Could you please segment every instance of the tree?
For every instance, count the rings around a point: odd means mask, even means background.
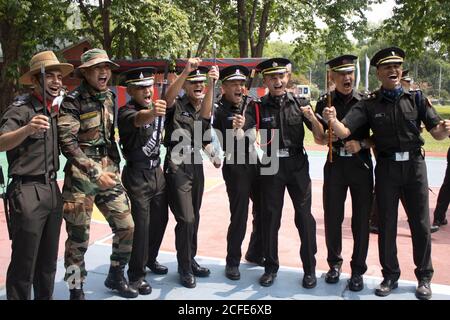
[[[443,55],[447,54],[447,59],[450,45],[450,2],[447,0],[429,0],[425,1],[403,0],[396,0],[396,5],[393,11],[393,16],[387,20],[379,31],[380,34],[385,34],[394,43],[396,43],[407,51],[410,57],[417,57],[428,49],[432,48],[436,51]]]
[[[18,85],[16,80],[27,63],[33,54],[40,48],[40,50],[49,49],[58,50],[61,43],[58,39],[69,39],[70,37],[66,32],[65,22],[68,15],[67,10],[69,3],[56,0],[33,0],[27,1],[23,0],[19,1],[13,0],[0,0],[0,43],[3,53],[3,63],[0,73],[0,87],[2,90],[0,97],[0,111],[3,112],[6,107],[10,104],[14,95],[18,90]]]
[[[249,53],[253,57],[262,57],[264,46],[272,33],[277,32],[281,33],[288,30],[300,34],[296,40],[298,56],[307,54],[310,58],[312,54],[311,47],[320,41],[324,44],[327,54],[331,54],[343,48],[350,46],[350,42],[347,38],[345,32],[350,31],[356,32],[365,28],[366,20],[363,10],[367,9],[372,3],[378,3],[384,0],[346,0],[338,1],[304,0],[236,0],[237,34],[241,57],[247,57]],[[316,20],[320,20],[328,25],[328,29],[321,31]]]
[[[113,2],[109,0],[98,0],[97,2],[85,0],[75,0],[79,7],[84,25],[79,31],[83,36],[93,36],[94,40],[112,57],[123,58],[130,56],[134,59],[140,59],[145,56],[155,57],[160,56],[175,55],[188,41],[188,22],[187,15],[169,0],[118,0]]]

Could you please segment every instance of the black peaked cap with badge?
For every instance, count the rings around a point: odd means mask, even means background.
[[[264,76],[265,75],[276,74],[281,74],[292,71],[292,65],[291,61],[285,58],[272,58],[259,63],[256,67],[256,69]]]
[[[411,82],[412,80],[412,79],[409,75],[409,71],[410,70],[406,69],[402,71],[401,79],[402,81]]]
[[[347,72],[354,71],[355,69],[355,64],[354,62],[357,58],[357,56],[346,54],[331,59],[324,64],[329,65],[330,70],[334,72]]]
[[[220,76],[219,80],[223,81],[222,82],[226,81],[237,80],[241,80],[245,81],[250,72],[249,69],[244,66],[240,65],[232,65],[225,68],[220,72]]]
[[[203,66],[199,66],[196,70],[191,71],[186,79],[186,81],[195,82],[206,81],[207,79],[207,75],[209,70],[207,67]]]
[[[152,86],[154,83],[154,76],[157,71],[154,67],[142,67],[130,69],[122,73],[121,75],[123,78],[120,85],[126,86],[130,86],[145,87]]]
[[[373,66],[377,67],[381,65],[388,64],[396,63],[397,64],[402,64],[404,60],[405,56],[405,52],[401,49],[397,47],[388,47],[390,48],[385,48],[379,51],[374,55],[370,61],[370,65]]]

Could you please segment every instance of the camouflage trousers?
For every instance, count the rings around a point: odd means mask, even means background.
[[[80,172],[78,168],[73,165],[67,165],[65,169],[65,177],[63,189],[63,197],[64,201],[63,212],[68,237],[65,246],[65,263],[66,273],[64,279],[71,284],[83,282],[87,275],[84,258],[89,244],[90,224],[94,203],[106,219],[114,234],[112,243],[111,266],[125,266],[129,261],[132,247],[134,227],[134,223],[131,214],[128,197],[120,181],[118,167],[109,159],[103,158],[104,163],[103,170],[117,173],[117,184],[112,188],[103,191],[85,175]]]

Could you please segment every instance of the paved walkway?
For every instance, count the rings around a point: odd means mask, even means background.
[[[294,224],[292,203],[286,194],[279,239],[280,271],[275,283],[271,288],[260,287],[258,280],[263,272],[263,268],[243,263],[241,267],[242,279],[236,282],[229,280],[224,276],[224,258],[226,254],[226,234],[229,217],[226,191],[221,175],[221,170],[214,169],[209,163],[205,163],[206,188],[201,214],[199,233],[199,262],[211,268],[212,272],[210,278],[198,279],[197,289],[186,289],[178,283],[174,242],[174,231],[175,221],[171,214],[158,260],[169,267],[169,273],[163,277],[150,274],[146,277],[154,287],[150,296],[140,296],[139,299],[236,299],[338,299],[353,300],[380,299],[372,293],[381,280],[381,273],[378,260],[377,235],[371,235],[367,263],[369,268],[365,276],[365,289],[358,293],[350,292],[345,285],[350,273],[349,261],[353,244],[350,226],[351,208],[347,200],[346,215],[343,226],[343,256],[344,260],[342,281],[335,285],[326,284],[323,279],[323,274],[327,269],[322,206],[322,169],[326,154],[321,151],[313,151],[309,154],[311,176],[313,180],[313,204],[312,211],[317,223],[317,266],[318,286],[311,290],[302,289],[300,282],[302,277],[301,264],[298,253],[300,241]],[[87,267],[90,273],[86,285],[87,299],[122,299],[104,287],[103,282],[107,275],[110,250],[110,229],[102,220],[101,216],[97,213],[91,228],[91,245],[86,256]],[[416,283],[413,271],[411,240],[405,212],[400,208],[397,240],[400,264],[402,271],[400,288],[383,300],[400,299],[415,299],[414,294]],[[444,226],[440,231],[432,235],[433,246],[432,253],[435,272],[432,286],[434,299],[450,299],[450,274],[447,269],[450,264],[450,226]],[[4,284],[10,253],[10,243],[7,238],[3,213],[0,211],[0,289]],[[433,192],[437,193],[445,171],[446,159],[439,157],[427,159],[429,172],[428,176]],[[62,261],[59,260],[57,273],[55,299],[68,299],[66,284],[62,281],[63,273]],[[62,255],[66,233],[62,230],[60,245],[60,258]],[[435,208],[436,196],[430,193],[430,213]],[[248,244],[249,231],[242,246],[244,254]],[[0,293],[0,299],[5,299],[4,288]],[[248,230],[252,227],[248,220]]]

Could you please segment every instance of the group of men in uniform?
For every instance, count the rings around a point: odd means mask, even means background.
[[[208,277],[211,271],[195,261],[204,179],[201,150],[211,153],[211,128],[215,129],[224,153],[222,172],[229,200],[230,220],[227,236],[226,278],[239,281],[242,242],[245,236],[250,200],[253,204],[253,229],[245,259],[265,267],[259,282],[262,286],[272,286],[279,270],[278,240],[285,190],[290,194],[295,210],[295,222],[301,241],[300,254],[304,272],[302,287],[310,289],[316,286],[316,223],[311,211],[311,183],[308,158],[304,146],[304,124],[312,131],[316,144],[329,144],[331,137],[330,160],[324,166],[323,204],[329,270],[324,278],[327,283],[338,283],[342,267],[342,226],[347,189],[352,195],[352,230],[354,241],[349,290],[362,291],[369,240],[369,217],[373,195],[373,171],[370,147],[376,148],[376,200],[379,210],[379,250],[384,280],[374,293],[384,297],[396,288],[400,273],[395,242],[399,199],[403,199],[411,229],[418,284],[415,295],[420,299],[429,299],[431,295],[430,283],[432,275],[428,188],[420,127],[422,121],[435,139],[444,139],[450,134],[450,121],[441,119],[426,98],[401,86],[402,66],[405,55],[401,49],[394,47],[378,51],[371,61],[382,84],[380,89],[363,98],[353,87],[356,56],[342,55],[327,62],[336,89],[320,99],[314,111],[308,102],[286,91],[293,64],[286,58],[265,59],[257,67],[269,92],[259,100],[248,101],[245,90],[250,70],[240,65],[230,66],[219,72],[216,65],[210,69],[200,66],[201,58],[190,58],[182,72],[158,101],[153,99],[156,68],[131,69],[124,73],[122,82],[131,98],[118,112],[113,92],[107,86],[116,65],[101,48],[83,52],[80,65],[74,73],[82,79],[80,86],[65,97],[59,107],[52,102],[60,93],[63,77],[74,71],[72,65],[59,62],[51,50],[37,54],[30,60],[30,71],[20,78],[20,83],[35,85],[32,93],[18,98],[6,111],[0,122],[0,151],[7,151],[11,182],[7,192],[11,215],[12,256],[7,276],[7,299],[30,299],[33,286],[35,299],[52,299],[60,228],[64,217],[68,236],[65,246],[65,279],[69,285],[71,300],[85,299],[83,287],[87,274],[84,259],[88,246],[91,217],[94,203],[105,217],[114,233],[110,266],[105,285],[127,299],[151,293],[152,288],[145,278],[147,267],[159,275],[169,271],[156,260],[168,220],[168,206],[176,219],[175,236],[180,283],[187,288],[196,287],[196,277]],[[62,195],[56,182],[56,174],[59,168],[59,147],[67,159]],[[120,157],[113,127],[118,122],[120,145],[126,163],[119,179]],[[221,79],[222,96],[216,107],[212,87]],[[160,147],[162,139],[167,151],[162,171],[160,164]],[[446,223],[441,214],[434,219],[441,225]],[[128,263],[128,281],[123,275]]]

